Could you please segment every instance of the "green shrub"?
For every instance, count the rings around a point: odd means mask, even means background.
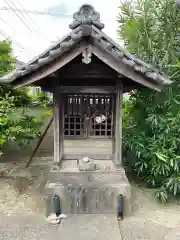
[[[0,85],[0,152],[2,155],[2,150],[4,145],[9,141],[15,141],[21,145],[25,145],[35,138],[40,135],[40,128],[43,122],[38,120],[37,117],[29,114],[29,108],[28,104],[29,104],[31,100],[27,93],[27,89],[23,88],[19,90],[13,89],[8,85]],[[13,70],[14,70],[13,64],[15,60],[12,56],[12,52],[11,43],[3,40],[0,44],[0,76],[2,76]]]
[[[170,196],[178,196],[180,192],[180,136],[180,68],[179,60],[180,58],[180,32],[179,28],[180,18],[180,12],[176,7],[175,0],[164,0],[160,1],[152,0],[138,0],[136,1],[126,1],[122,3],[120,7],[121,11],[119,17],[119,25],[118,32],[120,37],[124,39],[126,48],[131,52],[147,62],[151,63],[168,74],[173,81],[172,87],[166,88],[160,93],[145,89],[134,90],[130,95],[130,99],[124,103],[123,128],[124,153],[127,158],[130,154],[131,163],[133,169],[148,186],[157,189],[154,197],[164,203],[168,200]]]

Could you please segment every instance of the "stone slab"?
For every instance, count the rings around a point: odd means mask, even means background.
[[[180,227],[179,227],[177,228],[176,228],[170,231],[164,239],[165,240],[180,240]]]
[[[116,216],[114,215],[75,215],[67,217],[62,223],[59,228],[60,238],[64,240],[68,240],[72,239],[77,240],[111,240],[109,239],[118,240],[122,240]]]
[[[77,160],[73,159],[75,160],[62,160],[60,170],[60,172],[79,172],[79,169],[77,164]],[[110,168],[111,173],[116,171],[116,169],[114,165],[112,160],[106,160],[100,159],[102,160],[94,160],[94,162],[97,167],[98,168],[94,171],[97,172],[101,172],[105,169],[103,168]]]
[[[113,214],[117,215],[118,193],[118,189],[116,188],[98,188],[100,189],[94,188],[75,187],[67,188],[62,186],[58,188],[54,189],[54,193],[48,197],[51,202],[47,203],[52,205],[51,209],[53,210],[53,195],[57,194],[60,198],[61,210],[62,208],[63,213],[68,214],[110,214],[115,213]]]
[[[25,168],[25,166],[21,167],[18,166],[16,167],[11,171],[10,171],[8,176],[15,179],[18,178],[22,178],[30,180],[33,179],[33,178],[38,176],[40,172],[40,167],[34,166],[30,166],[29,168]]]
[[[32,162],[30,166],[45,166],[49,167],[49,169],[51,168],[54,160],[53,156],[43,156],[39,157],[35,157]]]
[[[112,185],[102,185],[104,184],[97,185],[93,185],[93,183],[89,183],[89,185],[85,184],[77,185],[71,184],[71,186],[64,186],[63,184],[56,182],[52,182],[47,184],[45,189],[46,193],[46,216],[51,213],[52,213],[53,209],[52,205],[53,201],[52,200],[54,195],[57,194],[60,198],[61,207],[63,212],[67,214],[112,214],[117,215],[118,201],[119,196],[121,193],[124,197],[124,213],[127,217],[131,212],[131,189],[130,184],[123,184],[119,183]]]
[[[49,183],[54,182],[58,182],[64,185],[64,186],[68,186],[73,184],[76,185],[91,185],[98,186],[103,184],[104,185],[121,184],[129,184],[129,183],[124,171],[110,172],[102,172],[90,171],[82,172],[84,171],[80,172],[50,172],[48,177]]]

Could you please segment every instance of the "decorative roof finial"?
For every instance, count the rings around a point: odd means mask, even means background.
[[[100,29],[102,29],[104,28],[104,24],[100,21],[100,14],[96,11],[94,9],[91,5],[87,4],[85,4],[80,7],[79,11],[73,14],[73,20],[72,24],[69,25],[70,29],[74,29],[79,26],[82,25],[93,25]]]

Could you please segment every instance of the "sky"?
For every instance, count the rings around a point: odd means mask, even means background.
[[[90,0],[86,2],[85,0],[0,0],[0,40],[5,38],[3,35],[10,37],[13,43],[13,49],[15,57],[23,62],[27,62],[42,52],[56,41],[61,38],[69,32],[70,32],[69,25],[72,21],[72,17],[73,13],[77,11],[80,6],[85,3],[91,4],[100,14],[101,21],[106,25],[103,31],[115,40],[117,39],[116,34],[117,24],[116,20],[118,12],[119,0]],[[51,14],[49,15],[39,14],[43,12]],[[31,13],[31,11],[38,13],[38,14]],[[17,11],[18,8],[21,11]]]

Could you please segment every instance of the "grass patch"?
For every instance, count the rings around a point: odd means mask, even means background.
[[[35,107],[30,106],[32,107],[20,108],[15,112],[9,115],[10,118],[16,120],[18,120],[22,115],[24,110],[26,115],[27,113],[27,115],[36,117],[37,122],[38,121],[42,121],[48,119],[49,116],[51,116],[52,109],[51,107],[45,108],[47,107],[33,106]]]

